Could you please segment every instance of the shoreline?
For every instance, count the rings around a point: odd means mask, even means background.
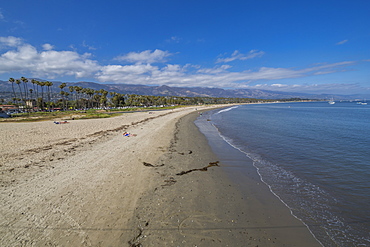
[[[203,119],[199,118],[195,123],[208,140],[213,152],[217,154],[220,160],[223,164],[222,168],[238,189],[245,197],[251,199],[252,202],[248,201],[247,203],[254,204],[250,206],[254,213],[251,218],[255,220],[256,224],[261,226],[261,229],[268,228],[264,230],[277,238],[280,242],[277,246],[323,246],[314,235],[304,221],[294,215],[292,211],[285,202],[278,197],[262,179],[252,160],[244,153],[230,144],[220,136],[218,131],[209,120],[212,109],[204,115]],[[266,217],[265,212],[269,212],[268,219],[264,219],[268,224],[264,223],[262,219]],[[282,228],[270,231],[270,228]]]
[[[50,122],[41,123],[6,123],[0,132],[0,136],[8,142],[2,144],[0,170],[0,233],[3,237],[0,241],[3,246],[16,245],[30,246],[34,245],[83,246],[141,246],[235,246],[255,245],[270,246],[297,246],[295,241],[306,240],[307,245],[312,240],[305,234],[309,231],[297,223],[274,227],[270,210],[282,216],[278,218],[291,223],[293,216],[286,216],[287,209],[279,211],[275,205],[269,205],[273,193],[257,188],[248,195],[228,172],[228,164],[216,155],[206,138],[194,123],[199,111],[207,111],[215,107],[188,107],[190,108],[151,113],[131,113],[110,119],[88,120],[77,120],[65,125],[56,125]],[[291,226],[301,229],[299,235],[292,236]],[[125,131],[138,135],[127,137],[121,135]]]
[[[157,173],[157,182],[154,188],[141,198],[139,203],[140,207],[135,209],[136,221],[137,233],[130,243],[134,246],[139,243],[145,246],[250,246],[321,246],[303,223],[292,215],[287,207],[276,197],[272,193],[260,179],[250,160],[244,156],[236,154],[237,150],[231,151],[232,147],[227,148],[224,144],[215,143],[211,135],[204,135],[194,123],[198,116],[194,112],[179,119],[175,136],[171,146],[171,152],[162,157],[160,163],[164,166],[156,168],[154,172]],[[240,162],[249,162],[248,176],[240,176]],[[214,145],[228,150],[220,155],[216,155]],[[202,113],[202,122],[208,125],[207,114]],[[180,171],[192,171],[179,176]],[[227,154],[234,156],[231,160]],[[207,170],[200,169],[208,166]]]

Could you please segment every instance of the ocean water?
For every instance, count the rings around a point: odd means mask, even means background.
[[[298,102],[294,103],[283,103],[242,105],[208,112],[206,117],[224,141],[251,159],[263,182],[267,184],[272,192],[291,209],[292,214],[303,221],[318,240],[325,246],[370,246],[370,105],[360,105],[353,102],[341,102],[331,105],[326,102]]]

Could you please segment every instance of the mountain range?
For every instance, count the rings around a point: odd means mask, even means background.
[[[350,100],[367,98],[363,95],[345,95],[313,94],[290,92],[271,91],[254,89],[225,89],[217,88],[195,87],[172,87],[163,85],[161,86],[152,86],[128,84],[103,84],[92,82],[80,81],[82,82],[66,82],[67,86],[64,90],[68,92],[68,86],[79,86],[84,88],[88,88],[96,90],[100,90],[103,89],[109,92],[114,92],[122,94],[153,95],[151,96],[168,96],[191,97],[214,97],[237,98],[277,99],[287,99],[291,98],[314,99],[328,99],[333,97],[337,100]],[[12,86],[10,82],[0,80],[0,92],[12,92]],[[50,89],[54,92],[59,92],[60,90],[59,85],[64,82],[57,81],[53,81],[53,85]],[[29,83],[28,87],[32,89],[32,84]],[[18,90],[17,84],[15,85],[16,93]],[[43,81],[45,80],[34,78],[39,81]]]

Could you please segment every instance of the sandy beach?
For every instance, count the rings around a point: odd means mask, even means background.
[[[256,176],[254,180],[244,181],[248,189],[241,190],[240,185],[231,179],[227,162],[223,161],[213,152],[206,139],[193,123],[199,112],[212,107],[188,107],[173,110],[127,113],[108,119],[73,120],[66,124],[55,124],[51,121],[32,123],[0,123],[0,130],[0,246],[216,246],[321,246],[302,223],[291,215],[287,207],[280,202]],[[123,136],[122,132],[128,132],[136,136]]]

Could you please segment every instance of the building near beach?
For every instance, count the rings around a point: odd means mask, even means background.
[[[19,109],[18,106],[14,105],[0,105],[0,109],[2,109],[2,111],[17,110]]]

